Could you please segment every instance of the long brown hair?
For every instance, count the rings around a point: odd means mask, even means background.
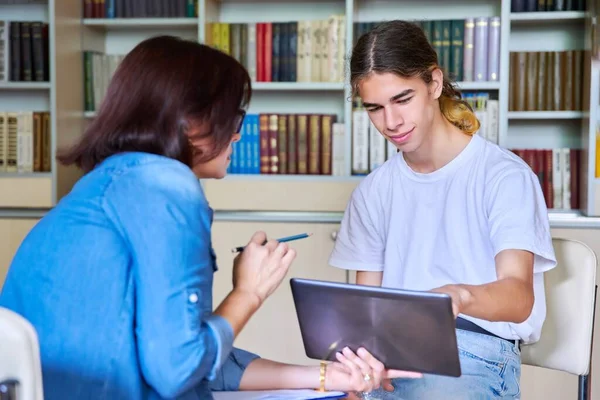
[[[76,144],[60,153],[57,159],[65,165],[74,164],[88,172],[108,157],[117,153],[133,151],[153,153],[176,159],[191,167],[193,162],[205,162],[217,156],[229,145],[239,120],[240,112],[249,103],[251,96],[251,80],[245,68],[231,56],[203,44],[170,36],[157,36],[143,41],[124,57],[112,78],[103,101],[94,119]],[[190,136],[194,138],[210,138],[209,150],[195,149],[190,140]]]
[[[352,53],[350,64],[350,80],[354,92],[358,94],[358,83],[372,73],[393,73],[403,78],[420,77],[427,85],[432,79],[432,72],[437,68],[444,70],[439,66],[437,54],[427,39],[422,29],[413,22],[396,20],[379,23],[374,29],[360,37]],[[442,93],[439,99],[440,110],[446,119],[466,133],[472,135],[479,129],[480,124],[469,104],[463,100],[461,94],[444,72]]]

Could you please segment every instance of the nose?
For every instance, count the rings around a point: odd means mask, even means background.
[[[388,131],[395,132],[405,123],[404,119],[398,110],[394,110],[393,108],[385,108],[384,111],[385,126]]]
[[[234,135],[233,133],[232,139],[232,143],[239,142],[237,141],[241,140],[241,134],[237,133],[235,133]]]

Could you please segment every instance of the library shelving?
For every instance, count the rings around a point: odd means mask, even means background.
[[[71,187],[76,176],[72,170],[59,167],[54,160],[55,148],[79,135],[83,125],[79,113],[81,98],[78,81],[82,79],[79,42],[81,35],[78,26],[56,23],[79,17],[80,1],[64,0],[24,0],[18,1],[0,2],[0,59],[3,61],[0,70],[0,212],[18,215],[20,211],[51,208]]]
[[[483,122],[480,134],[519,154],[524,150],[575,149],[581,156],[575,159],[580,184],[571,186],[580,201],[552,211],[580,211],[587,216],[600,215],[600,200],[590,194],[595,192],[595,130],[588,121],[599,111],[590,109],[591,91],[584,88],[592,81],[589,36],[590,13],[579,1],[574,9],[528,9],[510,0],[472,0],[449,4],[443,0],[309,0],[180,0],[169,2],[140,1],[130,6],[118,0],[94,2],[72,0],[69,11],[49,0],[43,3],[2,6],[8,18],[23,19],[32,10],[50,25],[50,67],[66,61],[71,81],[61,84],[55,68],[48,82],[0,82],[0,91],[6,103],[34,105],[36,100],[51,113],[52,155],[60,141],[78,135],[94,115],[109,79],[120,58],[143,39],[160,34],[170,34],[200,41],[229,52],[246,65],[254,79],[252,101],[248,113],[258,127],[261,116],[278,131],[302,117],[330,133],[319,139],[320,147],[331,150],[330,158],[320,157],[320,164],[306,169],[287,166],[268,168],[232,168],[226,180],[201,182],[210,198],[225,199],[234,191],[254,190],[258,194],[213,203],[216,209],[272,210],[276,202],[263,199],[262,194],[286,193],[292,195],[312,191],[313,184],[320,188],[319,196],[344,196],[354,188],[363,176],[385,160],[394,150],[384,147],[386,142],[369,139],[379,134],[369,125],[358,99],[353,99],[346,75],[349,53],[358,35],[391,18],[409,19],[422,26],[438,53],[443,68],[457,80],[457,85],[469,99]],[[43,176],[32,173],[33,177],[51,178],[50,207],[68,187],[59,191],[57,165],[52,160],[52,169]],[[569,85],[560,88],[544,84],[528,87],[526,83],[563,75],[570,70]],[[485,55],[478,66],[467,67],[464,57],[469,41]],[[237,145],[235,153],[243,158],[238,166],[257,156],[255,143]],[[71,35],[73,53],[58,52],[56,46],[58,30]],[[549,104],[526,93],[532,90],[539,96],[549,96],[550,90],[563,90],[560,104]],[[327,211],[314,200],[304,205],[286,205],[290,210]],[[82,20],[79,25],[58,23],[59,11]],[[24,179],[25,175],[3,173],[2,178]],[[277,153],[291,165],[294,161],[282,150]],[[551,173],[541,170],[539,179],[547,179]],[[309,148],[300,155],[309,158]],[[68,76],[58,67],[61,78]],[[62,120],[65,129],[56,129]],[[82,39],[78,48],[74,38]],[[64,105],[56,101],[63,95]],[[248,122],[247,131],[255,128]],[[271,49],[267,52],[258,43]]]

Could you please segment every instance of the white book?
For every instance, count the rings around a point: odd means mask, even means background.
[[[380,166],[386,161],[386,140],[380,133],[375,126],[367,116],[369,123],[369,171],[373,171]]]
[[[563,148],[561,151],[562,182],[562,207],[565,209],[571,209],[571,162],[570,164],[571,149],[567,148]]]
[[[487,116],[487,111],[485,110],[477,110],[477,108],[474,112],[475,116],[476,116],[480,123],[480,127],[476,134],[478,134],[483,138],[489,141],[488,137]]]
[[[345,75],[346,57],[346,19],[345,15],[338,15],[339,22],[338,27],[339,31],[338,50],[337,54],[338,58],[337,66],[338,66],[338,82],[344,82]]]
[[[499,121],[499,100],[487,100],[486,114],[485,118],[486,128],[485,132],[488,140],[498,145]]]
[[[305,69],[306,67],[304,62],[306,55],[306,28],[307,22],[302,20],[297,22],[297,28],[296,51],[296,78],[297,82],[307,82]]]
[[[26,111],[17,113],[17,172],[33,172],[33,152],[34,148],[33,143],[33,112],[29,111]]]
[[[332,152],[332,175],[337,176],[342,176],[346,175],[345,169],[346,161],[346,145],[345,124],[340,122],[333,123]]]
[[[563,209],[562,199],[563,198],[562,191],[562,169],[561,164],[562,162],[561,149],[556,149],[552,149],[552,171],[553,207],[555,209]]]
[[[358,174],[360,175],[369,173],[369,119],[366,111],[361,109],[357,109],[353,111],[352,138],[352,174]]]
[[[338,74],[339,70],[338,64],[339,60],[338,54],[339,48],[339,41],[340,21],[337,15],[333,15],[328,18],[328,41],[327,64],[327,71],[324,77],[331,82],[338,82],[339,78]]]

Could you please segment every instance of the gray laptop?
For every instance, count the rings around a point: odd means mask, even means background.
[[[456,377],[461,375],[452,305],[449,295],[428,292],[403,290],[296,278],[292,278],[290,283],[306,355],[312,359],[336,361],[335,353],[347,346],[355,351],[362,346],[383,362],[387,369],[396,369]]]

